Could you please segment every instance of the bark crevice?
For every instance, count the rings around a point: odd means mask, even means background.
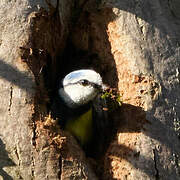
[[[153,156],[154,160],[153,158],[154,162],[155,175],[155,179],[158,180],[160,179],[159,174],[158,165],[158,161],[157,150],[155,149],[153,149]]]
[[[8,109],[10,116],[11,114],[11,109],[13,96],[13,87],[11,85],[10,90],[10,94],[9,105]]]

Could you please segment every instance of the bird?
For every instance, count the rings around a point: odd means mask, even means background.
[[[104,148],[98,148],[100,143],[105,139],[105,133],[108,127],[108,120],[107,113],[102,110],[102,106],[105,106],[105,102],[102,102],[100,96],[102,92],[104,92],[107,86],[103,84],[102,78],[99,73],[91,69],[82,69],[76,70],[71,72],[64,77],[60,83],[58,90],[58,94],[55,105],[56,107],[56,119],[58,116],[60,126],[65,130],[70,132],[76,139],[80,145],[88,154],[93,152],[91,151],[97,151],[93,154],[97,154],[98,150],[99,152]]]

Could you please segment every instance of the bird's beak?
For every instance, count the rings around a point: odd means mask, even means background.
[[[93,87],[94,85],[94,89],[95,87],[98,91],[102,92],[105,92],[108,88],[109,87],[103,84],[101,85],[94,84]]]
[[[109,88],[107,85],[103,84],[101,88],[103,92],[107,91]]]

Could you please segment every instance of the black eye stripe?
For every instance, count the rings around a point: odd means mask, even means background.
[[[101,91],[102,90],[102,86],[95,83],[89,81],[85,79],[82,79],[74,83],[70,83],[64,86],[74,85],[75,84],[79,84],[83,86],[87,86],[90,85],[94,88]]]
[[[95,83],[89,81],[85,79],[78,81],[81,85],[86,86],[90,85],[94,88],[101,91],[102,90],[102,86]]]

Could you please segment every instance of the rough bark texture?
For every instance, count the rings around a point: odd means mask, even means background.
[[[106,157],[106,164],[109,160],[112,169],[111,176],[115,178],[140,179],[180,179],[179,155],[180,151],[179,130],[179,119],[180,113],[179,109],[180,105],[179,100],[180,89],[179,82],[180,52],[179,41],[180,43],[179,25],[180,21],[172,14],[169,5],[170,1],[129,1],[125,3],[117,1],[116,7],[114,8],[114,12],[117,16],[116,20],[108,24],[108,33],[112,51],[117,68],[119,81],[118,86],[123,95],[125,105],[122,109],[122,115],[124,118],[124,124],[119,129],[117,139],[110,147]],[[144,120],[144,127],[139,129],[138,123],[143,123],[143,112],[145,110],[147,123]],[[141,111],[139,107],[143,108]]]
[[[20,1],[9,1],[1,0],[0,5],[0,117],[0,176],[5,179],[97,179],[85,159],[84,154],[71,136],[62,131],[48,115],[48,110],[57,77],[77,68],[92,67],[102,74],[104,82],[119,89],[122,95],[123,103],[121,110],[112,117],[118,130],[103,159],[96,165],[105,169],[100,171],[100,179],[152,179],[175,180],[180,178],[180,124],[179,120],[180,114],[180,88],[179,83],[180,77],[179,73],[180,69],[180,9],[178,0],[112,0],[99,1],[95,0],[83,1],[62,0],[58,1],[34,1],[28,0]]]

